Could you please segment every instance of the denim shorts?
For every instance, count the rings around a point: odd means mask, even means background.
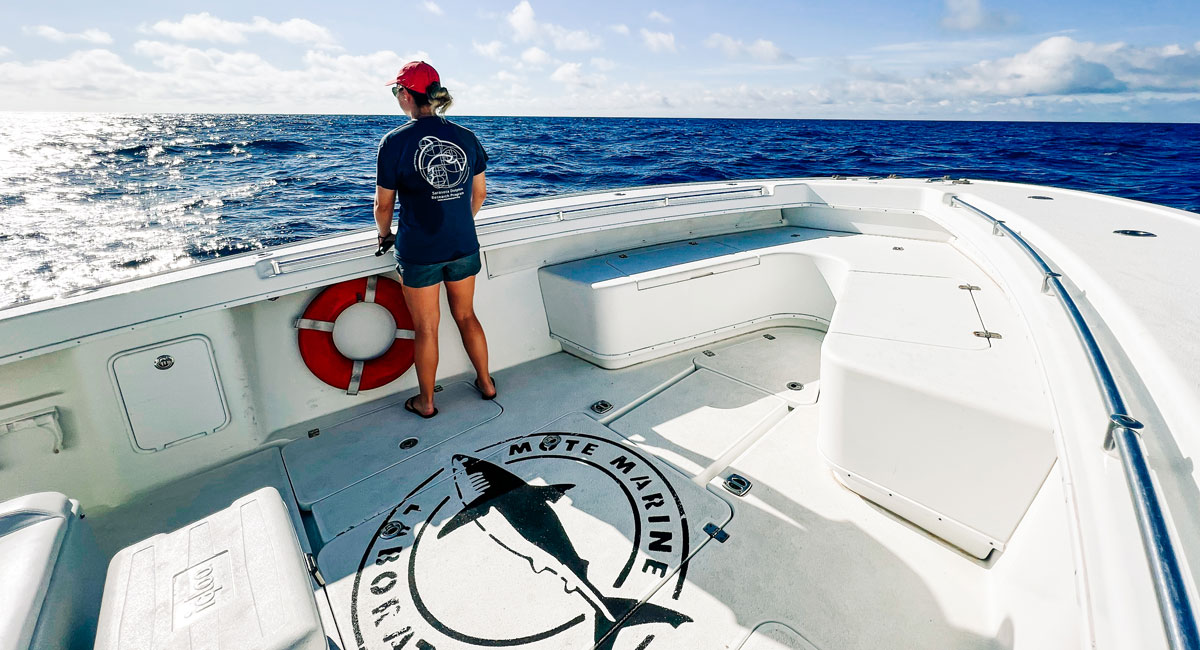
[[[481,260],[478,251],[470,255],[443,263],[426,264],[406,263],[397,257],[397,270],[401,277],[404,286],[412,288],[421,288],[435,285],[444,281],[449,282],[459,281],[475,275],[481,271]]]

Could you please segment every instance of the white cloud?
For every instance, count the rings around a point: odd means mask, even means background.
[[[654,52],[676,52],[675,38],[673,33],[659,32],[650,31],[644,28],[640,30],[643,42],[647,48]]]
[[[503,43],[497,40],[494,40],[487,43],[480,43],[472,41],[473,50],[477,53],[491,59],[500,60],[503,47]]]
[[[591,75],[585,75],[582,70],[582,64],[571,62],[560,65],[550,76],[551,80],[571,87],[575,89],[586,88],[594,88],[598,86],[607,79],[603,74]]]
[[[79,33],[67,33],[46,25],[40,25],[32,27],[26,26],[21,28],[24,34],[38,36],[55,42],[82,41],[95,44],[113,44],[113,38],[107,33],[97,29],[87,29]]]
[[[444,15],[444,11],[437,3],[430,0],[423,0],[422,5],[426,10],[433,14],[438,15]]]
[[[0,46],[0,57],[5,57],[12,53],[12,50],[4,46]]]
[[[552,60],[548,53],[538,47],[534,46],[525,50],[521,55],[521,60],[525,63],[537,67],[551,63]]]
[[[794,57],[784,51],[770,40],[760,39],[748,44],[721,33],[713,33],[703,42],[707,47],[721,50],[729,58],[749,57],[755,60],[765,63],[779,63],[793,61]]]
[[[935,105],[943,101],[957,107],[982,102],[1002,103],[1029,108],[1047,102],[1087,102],[1098,104],[1132,100],[1147,93],[1176,94],[1184,98],[1200,94],[1200,52],[1190,52],[1177,45],[1154,48],[1135,48],[1123,43],[1099,44],[1077,41],[1067,36],[1055,36],[1044,40],[1025,52],[917,76],[894,76],[876,73],[868,69],[853,73],[852,77],[810,89],[809,94],[818,102],[838,105],[863,103],[879,105]]]
[[[249,22],[239,22],[223,20],[205,12],[197,14],[187,14],[178,22],[162,20],[149,27],[147,31],[186,41],[198,40],[231,43],[240,43],[246,41],[247,34],[261,33],[277,37],[289,42],[316,45],[331,45],[337,42],[329,30],[306,19],[296,18],[281,22],[274,22],[262,17],[255,17]]]
[[[533,8],[527,0],[522,0],[508,15],[507,20],[514,32],[514,41],[523,42],[533,40],[538,37],[539,27],[535,19]]]
[[[133,45],[137,57],[127,61],[113,51],[98,49],[74,52],[61,60],[0,63],[0,109],[44,110],[62,106],[66,100],[78,110],[154,112],[277,112],[306,113],[387,112],[394,109],[394,100],[382,85],[406,60],[431,60],[429,53],[382,51],[354,56],[313,49],[290,65],[279,66],[253,53],[194,47],[181,43],[144,40]],[[144,56],[147,63],[135,61]]]
[[[562,83],[578,83],[581,77],[581,65],[578,63],[564,63],[555,70],[550,76],[551,80]]]
[[[1007,29],[1014,26],[1018,20],[1012,14],[986,10],[982,4],[982,0],[944,0],[945,6],[945,13],[941,21],[941,26],[949,30],[962,31],[991,31]]]
[[[597,49],[602,45],[602,39],[583,30],[570,30],[554,25],[546,24],[544,25],[557,50],[567,51],[581,51]]]
[[[556,49],[562,51],[579,51],[597,49],[602,45],[602,39],[585,30],[574,30],[550,23],[537,22],[533,8],[527,0],[522,0],[508,15],[507,20],[513,31],[513,40],[518,43],[531,42],[540,43],[548,39]]]
[[[528,114],[544,107],[563,115],[630,115],[629,96],[640,97],[635,114],[672,116],[867,117],[967,117],[993,119],[1188,119],[1200,109],[1200,50],[1191,43],[1136,48],[1123,43],[1093,43],[1058,35],[1032,45],[1007,47],[1004,54],[972,56],[966,64],[944,63],[918,71],[890,66],[896,53],[863,51],[863,58],[841,63],[826,59],[819,62],[832,82],[805,81],[803,77],[758,81],[751,87],[725,83],[747,64],[730,65],[725,77],[705,76],[701,87],[695,78],[639,83],[636,70],[623,63],[620,82],[604,78],[612,61],[598,56],[578,57],[578,62],[557,60],[548,44],[517,47],[505,42],[498,54],[513,63],[490,70],[468,70],[451,85],[459,112],[469,114]],[[261,56],[244,47],[156,38],[135,43],[131,54],[119,55],[103,47],[74,53],[57,60],[15,61],[11,57],[0,59],[0,110],[46,110],[68,105],[82,111],[172,112],[397,113],[393,99],[382,85],[406,60],[431,60],[429,53],[380,51],[348,54],[315,47],[291,60]],[[736,51],[739,56],[752,57],[749,42]]]
[[[652,10],[648,15],[647,18],[652,21],[656,21],[661,23],[668,24],[672,22],[671,18],[656,10]]]
[[[611,30],[616,33],[625,36],[629,36],[631,32],[628,26],[624,24],[615,24],[610,26]],[[1200,46],[1200,43],[1197,44]]]

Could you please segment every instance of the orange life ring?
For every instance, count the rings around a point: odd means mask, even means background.
[[[383,276],[371,276],[339,283],[327,287],[310,302],[295,326],[298,331],[298,347],[306,366],[319,379],[352,395],[361,390],[367,390],[385,385],[400,377],[414,363],[414,326],[399,283]],[[383,335],[382,343],[376,340],[375,349],[344,355],[346,336],[355,336],[334,331],[339,319],[353,307],[366,313],[343,319],[343,332],[348,328],[347,321],[370,321],[369,328],[376,339]],[[394,335],[390,336],[392,327],[381,310],[355,307],[365,303],[373,303],[384,309],[394,322]]]

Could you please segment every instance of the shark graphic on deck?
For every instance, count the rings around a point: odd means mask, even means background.
[[[463,508],[444,525],[437,535],[439,539],[469,523],[474,523],[504,549],[529,561],[534,574],[549,571],[563,581],[565,593],[579,593],[595,611],[595,647],[599,650],[612,649],[617,635],[612,629],[620,624],[626,627],[651,623],[666,623],[676,628],[693,619],[671,609],[633,599],[604,596],[587,578],[588,562],[580,557],[550,503],[557,502],[573,485],[534,486],[495,464],[465,455],[455,455],[452,460],[453,479]]]

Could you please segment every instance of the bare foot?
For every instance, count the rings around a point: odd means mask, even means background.
[[[494,399],[498,393],[493,379],[490,377],[477,377],[474,382],[475,386],[480,393],[483,399],[488,400]]]
[[[418,394],[405,401],[404,406],[405,410],[418,415],[426,419],[432,418],[438,414],[438,410],[430,403],[422,404],[421,396]]]

